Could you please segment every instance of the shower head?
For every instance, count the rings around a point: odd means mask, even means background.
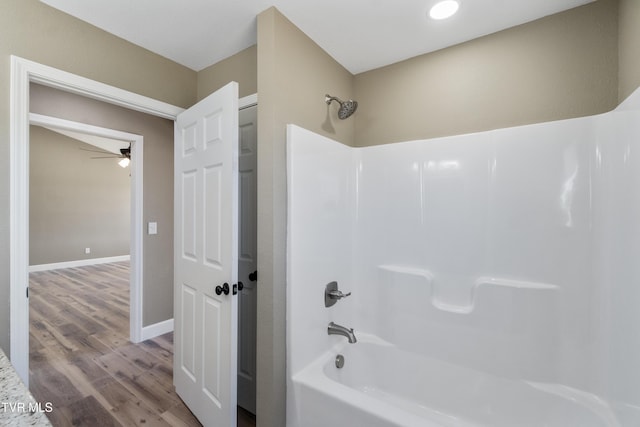
[[[358,105],[357,101],[351,100],[346,101],[342,101],[338,98],[327,94],[325,97],[325,102],[329,105],[332,101],[336,101],[341,105],[338,111],[338,115],[339,119],[343,120],[351,116],[356,110]]]

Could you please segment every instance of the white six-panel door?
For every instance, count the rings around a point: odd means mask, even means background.
[[[175,131],[175,163],[174,174],[175,220],[174,341],[174,382],[177,392],[198,419],[206,426],[224,426],[235,427],[237,394],[237,297],[234,293],[237,282],[238,250],[238,83],[231,83],[177,116]]]

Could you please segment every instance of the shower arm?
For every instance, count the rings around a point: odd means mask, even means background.
[[[334,100],[341,104],[342,104],[342,101],[338,98],[337,97],[326,94],[325,97],[325,101],[328,106]]]

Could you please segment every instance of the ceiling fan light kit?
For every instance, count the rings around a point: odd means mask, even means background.
[[[130,163],[130,158],[128,157],[124,157],[126,158],[122,158],[118,163],[122,168],[124,168],[128,167]]]
[[[98,159],[113,158],[120,159],[117,164],[123,168],[127,168],[130,164],[131,156],[131,144],[129,144],[129,147],[120,149],[120,155],[119,155],[105,151],[87,150],[83,150],[86,151],[98,152],[100,153],[107,154],[107,156],[95,157],[90,158],[92,159]]]

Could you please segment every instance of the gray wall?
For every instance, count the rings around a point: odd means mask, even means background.
[[[196,72],[100,30],[95,27],[49,7],[37,0],[2,0],[0,19],[0,172],[0,252],[0,347],[9,352],[9,204],[9,141],[10,55],[16,55],[118,87],[183,107],[191,106],[196,100],[197,76]]]
[[[437,52],[430,58],[417,58],[414,76],[399,64],[397,73],[381,69],[353,77],[338,65],[316,46],[306,53],[304,47],[315,46],[274,11],[267,11],[258,18],[257,85],[260,95],[259,120],[265,123],[259,127],[262,159],[259,164],[261,181],[259,201],[260,219],[259,249],[262,290],[259,294],[259,312],[258,421],[260,426],[282,426],[284,417],[284,241],[285,207],[283,123],[291,121],[349,144],[364,145],[438,134],[499,126],[506,120],[526,122],[612,107],[617,97],[621,98],[640,84],[640,66],[637,61],[638,29],[637,0],[620,0],[620,12],[616,11],[617,1],[599,0],[593,4],[562,14],[567,16],[545,18],[556,25],[543,24],[544,31],[531,31],[531,39],[540,38],[538,43],[522,45],[516,28],[513,37],[497,37],[478,42],[477,50],[496,53],[497,59],[508,60],[511,55],[529,65],[517,82],[501,84],[502,70],[491,70],[491,63],[484,64],[475,49],[458,46],[460,55]],[[0,253],[0,347],[9,351],[9,209],[9,55],[14,54],[183,107],[191,105],[218,85],[206,70],[198,74],[49,7],[36,0],[3,0],[0,27],[0,168]],[[447,68],[440,68],[445,78],[465,66],[477,64],[475,73],[466,74],[468,80],[458,86],[459,90],[471,88],[471,93],[456,97],[454,92],[437,87],[419,94],[438,100],[438,105],[421,104],[414,110],[402,104],[407,98],[405,93],[386,90],[385,86],[397,86],[415,97],[425,77],[418,62],[457,57]],[[543,71],[556,70],[559,76],[576,70],[556,47],[556,43],[575,46],[575,60],[588,60],[576,76],[584,92],[593,91],[603,97],[581,94],[573,106],[564,103],[574,92],[536,73],[538,67]],[[345,98],[354,97],[362,103],[354,118],[341,123],[327,122],[328,112],[322,101],[325,91]],[[414,128],[397,119],[400,114],[413,115],[414,121],[427,123]],[[438,108],[457,114],[445,117],[446,129],[438,126]],[[620,15],[620,80],[617,72],[618,52],[616,21]],[[577,21],[590,22],[591,35],[584,32],[584,27],[572,25],[574,13]],[[538,107],[531,107],[523,91],[534,95]],[[582,54],[592,49],[598,61],[594,63]],[[537,96],[536,88],[543,88],[549,100]],[[561,95],[560,110],[555,108],[556,90]],[[371,134],[377,129],[384,132],[384,141]],[[444,101],[443,92],[451,96],[452,107]],[[546,26],[560,37],[553,38],[546,34]],[[387,118],[385,108],[400,113]],[[593,79],[584,76],[593,64]],[[514,116],[502,104],[516,107]],[[304,61],[314,56],[313,68]],[[484,44],[501,45],[507,52]],[[547,63],[531,62],[532,55]],[[300,68],[286,69],[280,62]],[[410,78],[416,85],[401,82]],[[371,94],[364,93],[367,87],[372,88]],[[299,69],[308,75],[297,76]],[[477,108],[465,108],[466,102]],[[287,107],[285,100],[296,103]]]
[[[239,85],[239,96],[242,97],[257,93],[257,44],[250,47],[234,55],[204,69],[198,72],[197,96],[199,101],[231,81],[237,81]]]
[[[30,112],[37,113],[141,135],[144,137],[143,191],[143,224],[153,221],[158,222],[158,235],[144,234],[143,243],[143,327],[173,318],[173,149],[174,125],[172,121],[152,116],[39,85],[31,84]]]
[[[636,0],[620,0],[619,11],[619,95],[618,101],[622,102],[625,99],[636,89],[640,86],[640,1]]]
[[[130,229],[130,169],[120,167],[115,159],[90,159],[98,154],[83,150],[97,150],[95,147],[41,127],[30,126],[29,193],[30,220],[29,225],[29,265],[45,264],[86,259],[129,255]],[[91,248],[91,254],[85,254],[85,247]]]
[[[281,427],[285,425],[285,261],[286,213],[285,124],[293,123],[351,145],[354,138],[354,122],[337,120],[335,105],[328,108],[324,101],[324,95],[328,93],[344,98],[353,97],[353,76],[275,9],[271,8],[258,15],[258,272],[257,377],[257,418],[259,426]]]
[[[618,104],[618,16],[618,0],[599,0],[594,3],[545,18],[453,47],[354,76],[347,72],[274,9],[267,10],[258,16],[258,48],[259,204],[258,258],[260,274],[258,311],[258,419],[260,426],[284,426],[285,337],[285,251],[286,195],[284,137],[284,124],[294,123],[349,145],[363,146],[420,138],[457,134],[601,113],[612,109]],[[630,44],[626,58],[630,91],[640,85],[640,77],[637,51],[640,29],[637,23],[637,0],[621,0],[627,13],[633,13],[623,31]],[[326,92],[345,98],[353,97],[361,103],[352,119],[336,124],[335,111],[320,111],[322,95]]]
[[[450,135],[598,114],[612,109],[618,104],[618,0],[599,0],[593,3],[445,49],[357,75],[355,79],[355,93],[360,107],[355,116],[356,130],[356,145],[363,146]],[[625,0],[634,4],[637,10],[637,0]],[[636,19],[633,31],[639,32]],[[638,62],[637,49],[632,59]]]

